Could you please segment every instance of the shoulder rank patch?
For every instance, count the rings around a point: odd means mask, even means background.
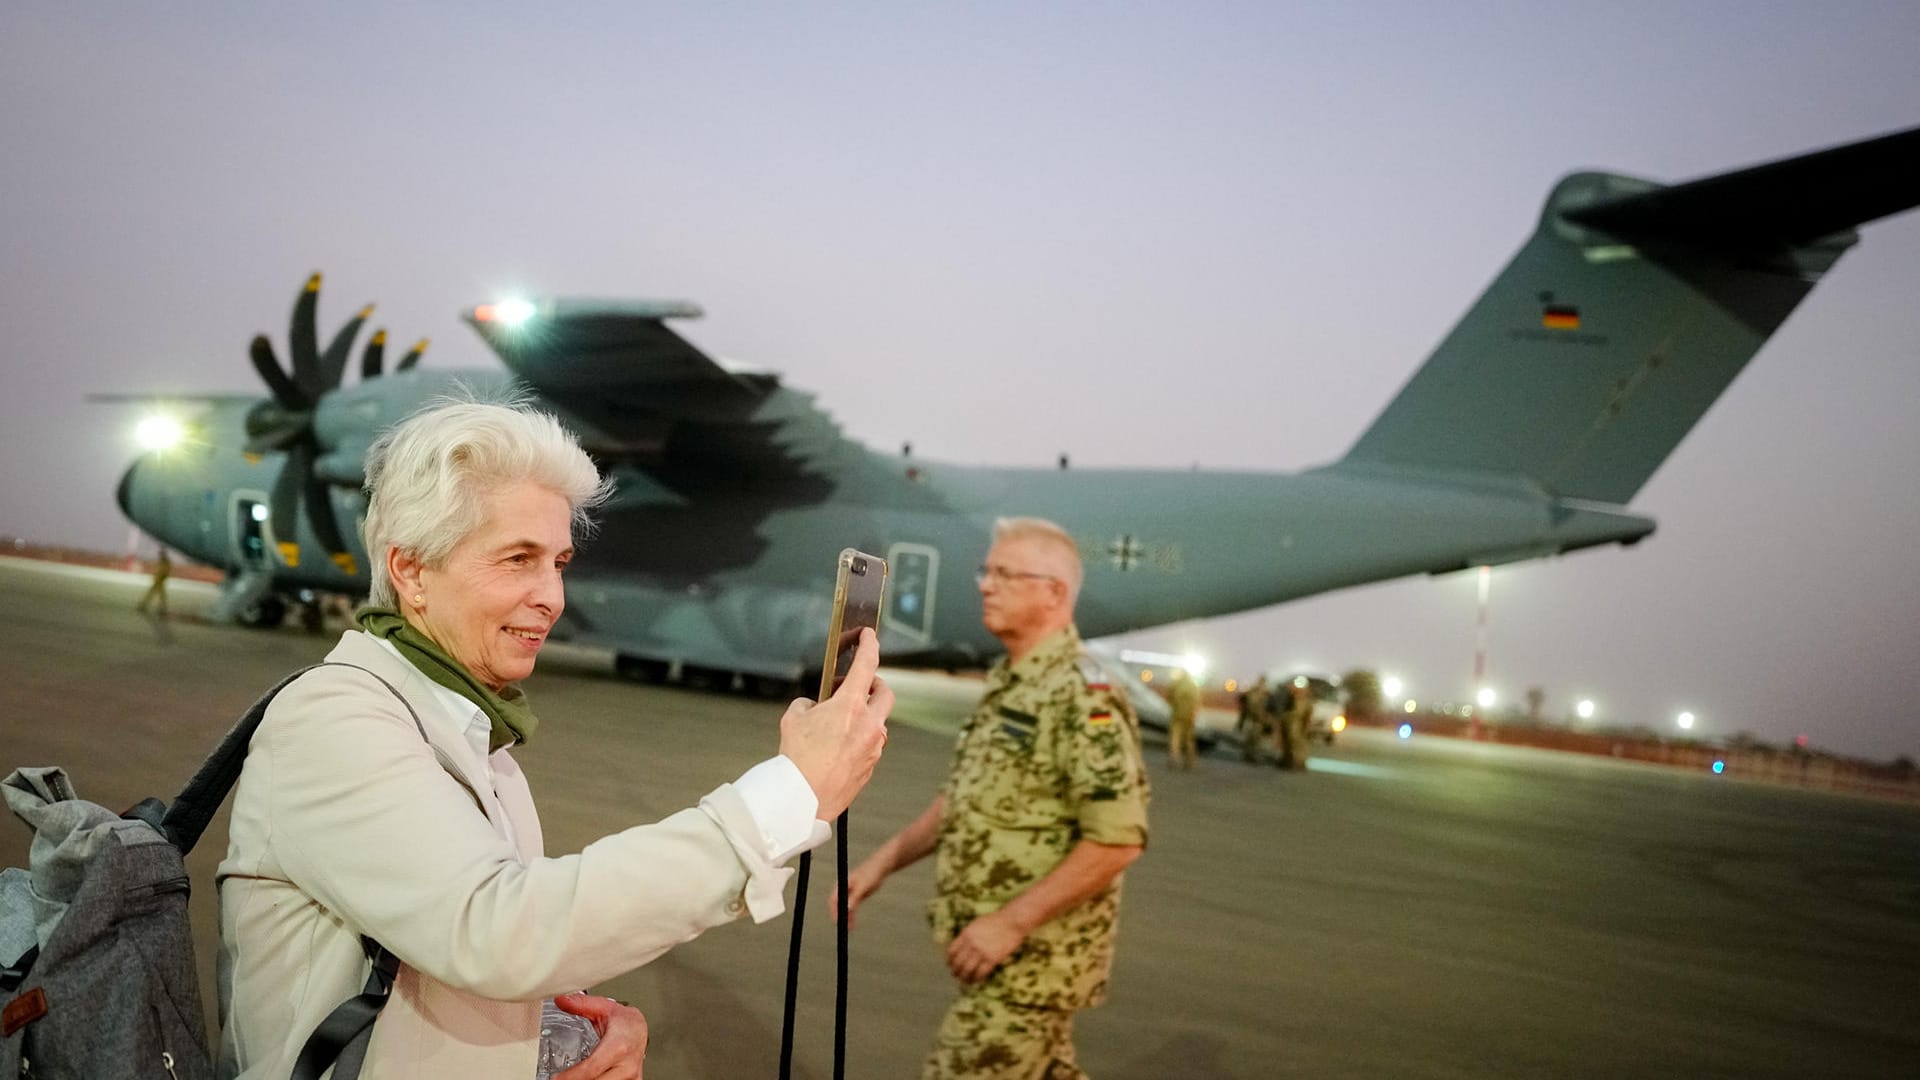
[[[1111,725],[1114,721],[1112,710],[1100,709],[1088,713],[1087,724],[1091,727],[1097,727]]]
[[[1005,719],[1030,727],[1037,727],[1039,721],[1038,717],[1006,705],[999,705],[997,709],[998,714]]]

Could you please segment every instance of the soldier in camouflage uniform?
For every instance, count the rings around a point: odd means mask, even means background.
[[[1200,688],[1186,668],[1176,668],[1167,695],[1171,711],[1169,726],[1169,758],[1174,767],[1191,770],[1197,760],[1196,729],[1197,715],[1200,699]]]
[[[1266,675],[1262,674],[1248,690],[1242,693],[1239,702],[1238,730],[1240,735],[1243,761],[1254,762],[1259,759],[1261,747],[1273,738],[1272,696]]]
[[[892,872],[935,853],[937,894],[929,909],[934,934],[962,991],[942,1023],[922,1080],[968,1077],[1009,1080],[1069,1080],[1086,1076],[1076,1064],[1070,1029],[1075,1010],[1104,1002],[1114,949],[1122,872],[1145,848],[1148,788],[1134,712],[1100,667],[1084,654],[1071,617],[1080,577],[1077,549],[1058,527],[1032,518],[997,522],[994,546],[980,575],[984,623],[1008,648],[1008,656],[989,671],[984,696],[961,733],[951,775],[927,810],[852,871],[849,878],[848,914]]]
[[[1305,770],[1310,752],[1309,726],[1315,698],[1305,677],[1297,677],[1275,696],[1276,728],[1276,744],[1279,756],[1276,765],[1281,768],[1293,770]]]

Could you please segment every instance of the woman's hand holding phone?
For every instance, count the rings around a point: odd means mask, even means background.
[[[875,632],[863,628],[847,677],[832,696],[818,703],[804,698],[793,701],[782,718],[780,752],[795,763],[819,800],[818,818],[829,821],[837,819],[871,778],[887,738],[886,721],[894,702],[894,694],[877,672],[880,656]]]

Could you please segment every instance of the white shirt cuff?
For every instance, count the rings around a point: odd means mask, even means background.
[[[796,764],[783,754],[750,768],[733,785],[754,821],[761,852],[770,864],[777,866],[824,843],[832,834],[829,824],[817,819],[818,800]]]

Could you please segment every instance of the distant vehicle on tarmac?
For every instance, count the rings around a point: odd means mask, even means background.
[[[1308,723],[1309,739],[1331,746],[1348,725],[1341,690],[1336,682],[1326,676],[1305,674],[1269,673],[1269,684],[1282,690],[1300,680],[1305,680],[1313,699],[1313,710]]]

